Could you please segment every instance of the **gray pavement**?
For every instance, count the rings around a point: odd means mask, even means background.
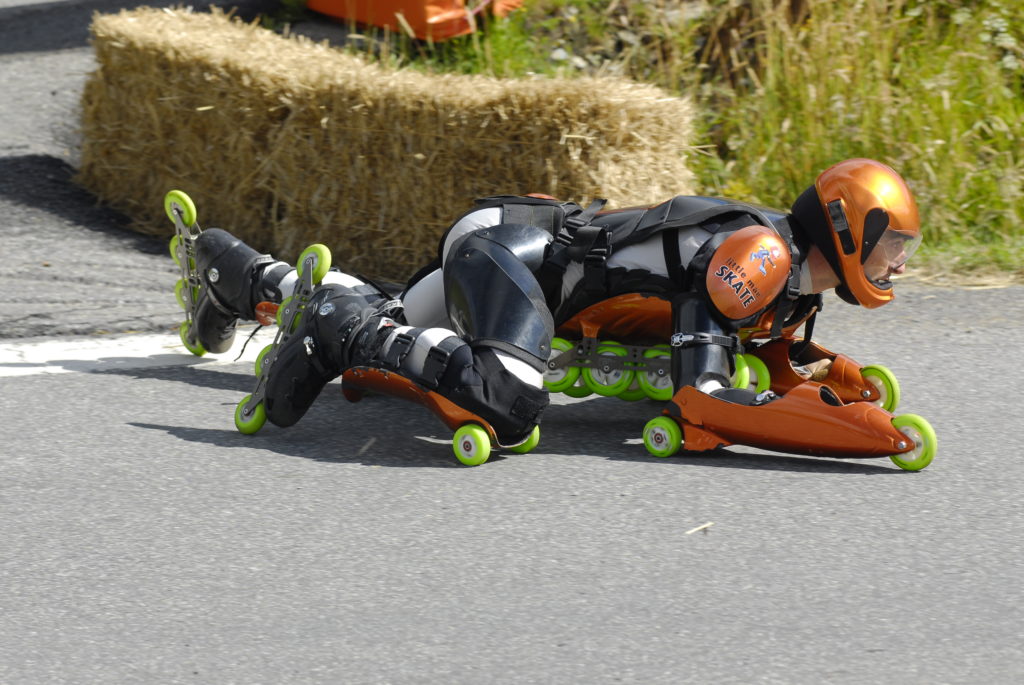
[[[75,166],[75,102],[91,60],[81,24],[63,19],[81,3],[0,2],[0,131],[0,487],[0,683],[1018,683],[1024,679],[1024,553],[1022,412],[1014,390],[1024,386],[1024,371],[1013,355],[1024,332],[1024,289],[941,289],[902,283],[896,303],[870,313],[831,299],[816,332],[822,343],[867,362],[885,362],[903,382],[904,411],[925,415],[937,429],[941,448],[934,464],[919,474],[904,473],[887,461],[829,460],[776,455],[742,447],[694,456],[655,460],[638,443],[639,430],[657,405],[557,398],[545,419],[541,446],[533,454],[498,457],[478,468],[460,468],[451,456],[446,429],[418,407],[378,396],[348,405],[332,385],[299,425],[242,437],[232,427],[233,406],[253,384],[251,364],[192,358],[175,345],[176,309],[165,241],[127,232],[128,219],[103,208],[70,181]],[[38,45],[17,35],[47,21],[53,28]],[[54,342],[70,345],[41,363],[24,360]],[[110,354],[87,362],[84,349],[108,342]],[[168,345],[156,354],[142,343],[163,331]]]

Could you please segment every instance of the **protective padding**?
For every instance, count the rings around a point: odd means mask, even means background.
[[[492,347],[522,359],[539,370],[543,369],[548,357],[554,330],[553,318],[546,305],[542,290],[527,263],[533,263],[542,257],[544,249],[551,238],[550,234],[532,227],[508,224],[481,230],[469,235],[455,245],[444,266],[444,282],[448,315],[454,330],[473,347],[484,346]]]
[[[779,295],[786,283],[790,272],[792,257],[783,239],[773,229],[762,226],[749,226],[733,233],[718,247],[710,261],[706,278],[706,285],[711,300],[721,314],[732,320],[740,320],[750,316],[765,308]]]
[[[692,386],[698,388],[710,381],[717,381],[720,386],[726,387],[730,385],[732,350],[720,344],[709,342],[701,344],[690,344],[672,347],[672,376],[674,387]],[[675,303],[673,315],[675,330],[683,335],[704,334],[717,337],[726,338],[725,331],[712,317],[707,305],[701,297],[694,296],[681,299]]]

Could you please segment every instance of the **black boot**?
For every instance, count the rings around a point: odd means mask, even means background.
[[[268,421],[284,428],[295,424],[306,412],[326,384],[354,365],[366,363],[379,349],[396,324],[377,306],[389,301],[358,292],[345,286],[331,284],[320,287],[314,292],[302,314],[298,329],[282,346],[267,374],[264,403]]]
[[[262,289],[261,282],[269,266],[276,261],[269,255],[261,254],[224,230],[213,228],[202,232],[195,241],[196,268],[202,284],[193,314],[193,329],[195,337],[208,352],[222,353],[230,349],[234,339],[236,325],[239,319],[251,320],[255,318],[255,306],[262,297],[257,298]],[[273,271],[280,271],[278,279],[291,268],[277,261]]]

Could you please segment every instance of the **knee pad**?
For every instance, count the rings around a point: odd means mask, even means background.
[[[446,303],[449,319],[455,331],[474,347],[486,346],[500,350],[525,361],[539,370],[543,369],[550,352],[550,342],[554,332],[554,323],[543,294],[532,269],[539,268],[551,236],[540,229],[524,225],[504,224],[478,230],[466,236],[454,245],[443,267]]]

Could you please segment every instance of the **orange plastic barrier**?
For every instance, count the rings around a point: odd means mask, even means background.
[[[473,32],[474,16],[486,10],[498,16],[504,16],[522,5],[523,0],[478,0],[467,7],[466,0],[307,0],[308,9],[330,16],[386,29],[399,33],[411,32],[416,38],[440,41]]]

